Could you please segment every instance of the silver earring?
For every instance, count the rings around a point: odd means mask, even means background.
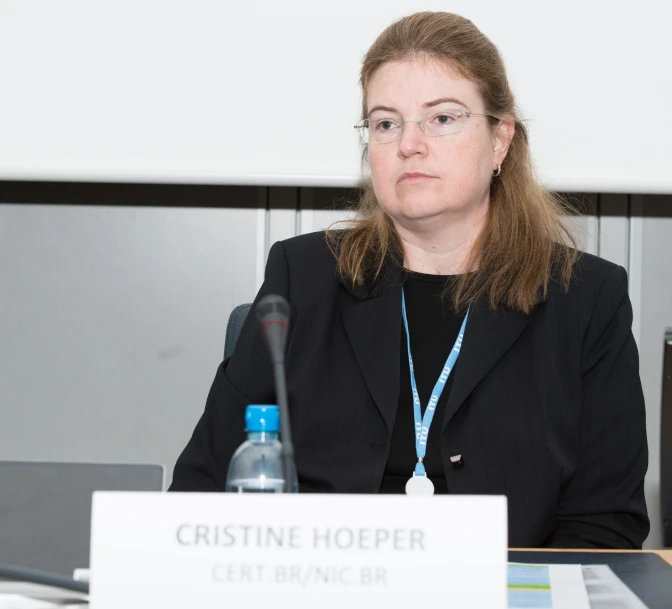
[[[501,173],[501,165],[498,165],[498,169],[493,172],[493,177],[498,177]]]

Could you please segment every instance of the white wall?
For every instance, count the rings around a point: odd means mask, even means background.
[[[532,0],[451,0],[377,0],[328,3],[305,0],[226,2],[219,0],[126,0],[82,2],[78,0],[0,0],[0,134],[0,179],[188,182],[304,186],[352,186],[359,178],[359,146],[353,124],[360,119],[358,74],[363,53],[386,26],[403,15],[422,10],[451,10],[472,20],[501,50],[530,135],[541,178],[552,189],[573,192],[672,193],[672,112],[672,78],[669,66],[669,26],[672,4],[658,0],[640,0],[635,7],[624,0],[565,0],[559,4]]]

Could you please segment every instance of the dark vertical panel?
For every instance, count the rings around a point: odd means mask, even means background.
[[[629,217],[629,206],[628,195],[624,194],[599,194],[599,215],[603,216]]]
[[[252,186],[198,184],[157,184],[54,182],[0,181],[0,203],[31,204],[101,205],[116,206],[158,206],[162,207],[251,208],[266,207],[266,187]]]
[[[661,449],[660,474],[661,498],[661,506],[663,526],[663,544],[668,547],[672,546],[672,328],[667,328],[665,335],[663,363],[663,384],[661,406],[661,435],[660,439]]]
[[[628,195],[631,202],[631,216],[649,218],[672,218],[672,195]]]
[[[317,188],[305,187],[300,189],[301,193],[301,205],[302,209],[315,210],[343,210],[353,208],[358,203],[360,196],[360,190],[357,188],[341,188],[323,187]]]
[[[268,201],[269,209],[297,209],[298,206],[299,188],[295,187],[286,187],[272,187],[268,188]]]

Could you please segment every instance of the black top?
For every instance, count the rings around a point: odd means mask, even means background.
[[[464,316],[456,314],[453,310],[449,276],[409,273],[404,285],[407,318],[411,340],[411,348],[418,391],[423,415],[435,385],[458,335]],[[400,363],[400,394],[389,456],[380,490],[381,493],[404,493],[406,483],[413,472],[417,460],[415,448],[415,427],[406,335],[400,310],[401,336]],[[428,436],[426,456],[424,462],[427,474],[434,484],[435,493],[448,493],[440,452],[440,433],[454,372],[453,368],[438,403]]]
[[[632,316],[625,269],[585,253],[578,262],[567,293],[553,275],[546,294],[527,315],[504,306],[494,312],[485,301],[473,305],[445,410],[436,421],[444,473],[451,495],[506,494],[510,547],[640,547],[649,530],[643,483],[647,467],[646,416],[638,369],[638,352],[631,331]],[[342,278],[323,232],[276,242],[269,252],[265,280],[256,301],[269,294],[280,294],[291,303],[292,325],[286,353],[287,387],[300,492],[378,493],[389,457],[399,401],[401,352],[403,339],[400,316],[402,276],[397,266],[386,263],[374,283],[357,286]],[[251,403],[271,403],[275,398],[273,370],[266,345],[253,315],[244,325],[232,356],[219,366],[202,417],[175,467],[171,490],[223,491],[230,458],[245,438],[245,406]],[[430,374],[430,387],[446,356],[444,350]],[[462,467],[452,468],[450,458],[462,454]],[[411,465],[404,465],[404,475],[410,475],[415,460],[412,452]]]

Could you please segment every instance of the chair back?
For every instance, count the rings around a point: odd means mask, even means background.
[[[241,330],[249,312],[253,304],[242,304],[235,307],[231,313],[228,320],[225,339],[224,354],[224,359],[230,357],[233,352]]]

